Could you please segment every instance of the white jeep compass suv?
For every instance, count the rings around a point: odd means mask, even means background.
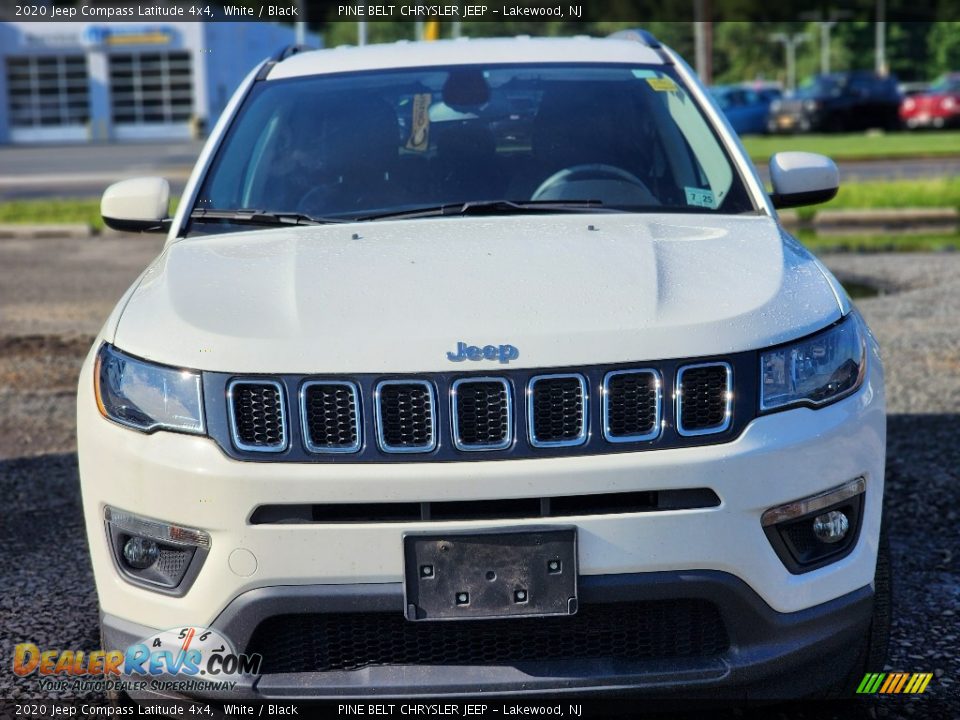
[[[883,667],[889,622],[888,562],[881,530],[885,437],[883,374],[875,340],[832,274],[778,224],[776,209],[833,197],[839,177],[831,160],[807,153],[782,153],[771,160],[772,194],[766,192],[739,141],[688,66],[647,32],[616,38],[460,40],[283,53],[252,70],[215,126],[172,219],[165,180],[146,178],[117,183],[104,194],[101,211],[112,228],[168,231],[165,248],[119,302],[88,354],[79,383],[78,430],[83,502],[106,648],[122,650],[172,631],[184,650],[197,631],[258,662],[241,665],[232,697],[289,698],[635,691],[663,697],[789,697],[852,690],[848,679]],[[201,684],[189,694],[212,698],[226,691]]]

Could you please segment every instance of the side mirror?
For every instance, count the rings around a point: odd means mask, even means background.
[[[158,177],[146,177],[120,181],[109,186],[102,196],[100,208],[105,225],[115,230],[131,232],[164,232],[169,229],[171,220],[168,216],[170,189],[168,181]]]
[[[789,208],[815,204],[828,201],[835,197],[839,188],[839,173],[835,164],[830,158],[817,154],[805,152],[781,152],[772,156],[769,165],[772,188],[771,199],[775,208]]]

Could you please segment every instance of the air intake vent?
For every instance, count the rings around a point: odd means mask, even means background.
[[[604,435],[607,440],[615,443],[651,440],[657,437],[660,431],[661,401],[661,385],[659,373],[652,369],[638,369],[609,372],[604,379],[603,398]]]
[[[702,599],[677,598],[673,599],[582,604],[576,614],[570,617],[479,620],[425,623],[407,622],[400,612],[343,612],[269,616],[257,626],[245,650],[264,656],[263,673],[292,673],[350,671],[373,666],[431,666],[449,665],[496,666],[530,661],[532,671],[556,677],[568,674],[572,660],[592,660],[599,669],[624,666],[641,673],[650,667],[650,661],[680,658],[700,659],[720,656],[730,647],[728,632],[716,604]]]
[[[359,391],[353,382],[318,380],[305,382],[301,391],[301,414],[305,444],[308,451],[316,453],[348,453],[357,452],[361,446],[358,402]]]
[[[528,394],[528,417],[530,441],[533,446],[540,447],[573,446],[583,444],[587,436],[587,386],[584,377],[578,374],[541,375],[530,379]]]
[[[392,380],[379,382],[376,389],[376,406],[378,441],[380,447],[385,453],[415,453],[430,452],[436,448],[436,418],[433,386],[427,381]]]
[[[283,389],[279,382],[268,380],[233,380],[228,387],[228,400],[229,418],[233,442],[238,449],[259,452],[280,452],[287,448],[286,412]]]
[[[453,398],[452,402],[455,446],[464,451],[505,449],[511,444],[513,436],[512,425],[512,395],[509,383],[503,378],[470,378],[455,381],[452,386]]]
[[[732,367],[726,363],[708,363],[683,367],[678,371],[677,382],[677,431],[683,436],[692,436],[723,432],[730,427],[732,415]]]

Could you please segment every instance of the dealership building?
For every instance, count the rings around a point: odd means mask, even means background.
[[[244,76],[260,61],[295,41],[294,27],[260,22],[150,22],[0,22],[0,144],[167,139],[186,139],[203,133],[217,118]],[[308,45],[319,46],[316,36],[307,39]]]

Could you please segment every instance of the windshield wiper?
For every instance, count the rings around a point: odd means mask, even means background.
[[[196,220],[224,221],[241,224],[249,224],[271,226],[302,225],[316,225],[352,222],[350,220],[335,218],[321,218],[293,212],[273,212],[250,209],[226,210],[197,209],[191,213],[190,218]]]
[[[600,200],[536,201],[494,200],[490,201],[471,201],[460,203],[453,203],[371,215],[358,218],[358,220],[405,219],[409,218],[475,215],[506,215],[543,212],[593,212],[613,209],[603,208],[603,204]]]

